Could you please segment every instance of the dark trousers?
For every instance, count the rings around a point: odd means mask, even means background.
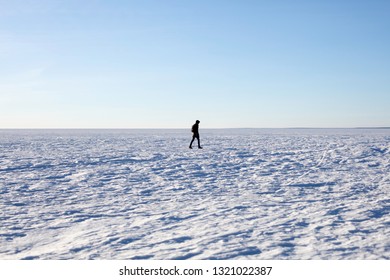
[[[200,147],[200,139],[199,134],[195,134],[194,132],[192,140],[190,144],[190,147],[192,147],[192,145],[195,139],[197,139],[198,143],[198,147]]]

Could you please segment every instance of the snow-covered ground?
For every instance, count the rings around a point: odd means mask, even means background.
[[[390,130],[339,129],[335,130],[264,130],[207,130],[200,128],[203,150],[187,149],[191,139],[190,130],[74,130],[0,131],[0,259],[390,259]]]

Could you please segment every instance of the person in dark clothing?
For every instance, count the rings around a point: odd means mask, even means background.
[[[201,149],[203,148],[200,145],[199,127],[200,120],[196,120],[196,122],[192,127],[192,129],[193,137],[191,142],[189,148],[192,149],[192,145],[195,139],[197,139],[198,143],[198,148]]]

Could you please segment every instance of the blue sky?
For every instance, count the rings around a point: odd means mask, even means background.
[[[327,1],[303,0],[294,1],[270,0],[225,0],[129,1],[69,0],[15,1],[0,0],[0,128],[188,128],[196,119],[200,119],[202,128],[247,127],[331,127],[390,126],[390,1],[331,0]]]

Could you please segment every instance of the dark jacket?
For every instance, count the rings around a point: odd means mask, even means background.
[[[192,126],[192,131],[194,135],[195,137],[195,135],[199,135],[199,125],[200,124],[196,123]]]

